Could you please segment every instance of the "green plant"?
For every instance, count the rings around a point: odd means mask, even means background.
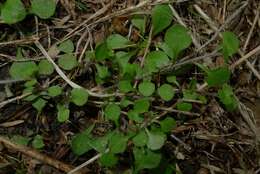
[[[10,24],[14,24],[23,20],[29,12],[27,11],[29,11],[43,19],[46,19],[50,17],[55,14],[56,5],[55,0],[31,0],[31,7],[28,9],[26,9],[22,1],[20,0],[6,0],[6,1],[2,6],[0,10],[1,12],[1,17],[5,23]]]
[[[162,114],[158,108],[165,110],[170,106],[175,110],[179,110],[179,115],[196,111],[196,104],[206,104],[208,96],[197,91],[197,83],[202,81],[191,76],[184,78],[174,71],[163,74],[162,69],[175,62],[182,57],[190,46],[192,42],[188,29],[181,25],[173,24],[171,10],[168,5],[158,5],[152,10],[151,21],[153,28],[153,35],[148,35],[147,28],[150,20],[148,16],[134,16],[131,21],[134,27],[140,30],[142,36],[136,43],[117,33],[110,34],[103,42],[96,44],[95,50],[87,51],[85,60],[80,65],[74,52],[75,48],[73,40],[67,40],[57,46],[60,56],[56,62],[59,67],[68,73],[70,78],[86,63],[91,64],[93,75],[92,83],[99,86],[102,90],[116,94],[101,99],[88,93],[85,88],[72,88],[58,81],[53,81],[43,87],[41,79],[47,76],[52,77],[55,73],[53,65],[47,60],[42,60],[38,63],[32,61],[22,62],[14,62],[10,68],[10,74],[12,78],[26,80],[23,92],[31,94],[23,100],[31,102],[39,117],[46,107],[57,108],[57,124],[65,124],[71,121],[70,115],[74,115],[71,108],[82,108],[89,104],[97,103],[100,110],[100,119],[113,125],[111,129],[98,136],[94,132],[95,122],[83,131],[75,135],[70,142],[71,148],[74,154],[79,156],[91,151],[96,151],[102,154],[98,164],[109,168],[118,164],[124,156],[132,156],[134,161],[129,166],[132,173],[137,173],[145,169],[149,172],[161,168],[162,160],[165,165],[165,171],[172,171],[172,159],[166,159],[163,150],[167,138],[175,127],[176,122],[172,115]],[[235,35],[230,32],[225,32],[220,47],[226,61],[223,66],[210,68],[201,64],[196,64],[204,73],[204,80],[216,95],[217,92],[219,101],[230,111],[234,111],[237,107],[236,97],[229,83],[231,76],[228,63],[228,59],[238,51],[239,43]],[[33,143],[35,148],[42,148],[44,145],[42,137],[36,136]],[[147,37],[158,37],[162,36],[163,40],[149,43]],[[43,18],[53,16],[53,5],[47,16],[37,12],[33,12]],[[17,59],[23,58],[20,47],[17,52]],[[28,144],[25,139],[17,138],[21,143]],[[143,53],[148,50],[147,54]]]

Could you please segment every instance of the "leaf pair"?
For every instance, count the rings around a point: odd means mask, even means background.
[[[27,13],[25,8],[21,0],[7,0],[3,5],[1,9],[1,17],[5,23],[9,24],[13,24],[23,20],[26,16]],[[43,19],[46,19],[50,17],[55,13],[56,5],[54,0],[32,0],[31,3],[31,12],[36,15]]]

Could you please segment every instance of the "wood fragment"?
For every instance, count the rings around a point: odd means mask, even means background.
[[[18,152],[20,152],[27,156],[31,157],[40,161],[51,166],[56,168],[57,169],[67,173],[73,169],[73,166],[69,165],[48,156],[37,151],[28,147],[22,145],[16,144],[12,142],[8,139],[2,136],[0,136],[0,142],[8,148],[14,150]],[[82,172],[78,171],[77,172],[73,174],[83,174]]]

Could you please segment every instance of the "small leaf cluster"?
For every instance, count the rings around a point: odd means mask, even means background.
[[[26,8],[21,0],[6,0],[1,7],[0,12],[1,10],[1,17],[4,22],[8,24],[13,24],[21,21],[25,18],[27,14],[34,14],[41,18],[42,19],[47,19],[52,16],[53,16],[55,12],[56,6],[55,0],[31,0],[31,6],[28,8]]]
[[[39,115],[48,104],[48,100],[52,100],[58,103],[56,104],[57,114],[57,120],[60,122],[64,122],[68,120],[70,115],[69,104],[73,103],[78,106],[82,106],[86,104],[88,100],[88,93],[85,89],[81,88],[75,88],[68,91],[63,89],[63,87],[57,84],[51,85],[42,89],[40,82],[36,78],[47,77],[54,74],[55,70],[53,65],[46,59],[40,60],[38,64],[31,60],[27,60],[23,57],[21,48],[19,48],[16,55],[17,61],[13,62],[9,70],[10,76],[14,79],[22,79],[27,81],[24,85],[23,94],[31,94],[23,100],[31,102],[33,107],[38,111]],[[73,54],[74,49],[74,45],[71,40],[67,40],[60,44],[57,48],[61,53],[61,54],[57,62],[60,67],[64,70],[68,71],[73,69],[79,65],[76,58]]]

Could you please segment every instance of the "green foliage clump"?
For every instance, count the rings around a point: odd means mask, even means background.
[[[53,107],[57,109],[57,123],[62,124],[69,123],[72,108],[82,108],[94,103],[98,103],[101,120],[108,122],[114,126],[101,136],[97,136],[94,132],[95,123],[73,137],[70,143],[72,151],[75,155],[79,156],[91,151],[102,153],[98,163],[103,167],[113,167],[121,162],[122,154],[132,156],[134,160],[131,167],[132,173],[138,173],[145,169],[149,171],[161,167],[161,162],[166,158],[162,150],[169,135],[176,126],[176,122],[172,115],[161,114],[158,108],[162,107],[162,110],[169,110],[165,106],[172,106],[174,110],[178,110],[180,115],[196,111],[196,104],[207,104],[207,97],[197,91],[197,80],[191,79],[189,83],[183,83],[177,71],[171,71],[165,75],[162,70],[170,64],[173,64],[185,55],[185,51],[191,46],[192,42],[188,29],[181,25],[173,24],[171,8],[167,5],[158,5],[152,10],[151,19],[153,30],[151,37],[156,37],[162,35],[163,40],[158,43],[151,43],[148,48],[148,52],[144,55],[149,40],[147,31],[149,20],[148,16],[140,15],[133,16],[131,22],[136,29],[140,30],[141,36],[136,43],[122,35],[115,33],[111,34],[102,42],[96,45],[95,50],[87,51],[83,63],[90,63],[93,74],[93,82],[100,88],[110,86],[103,91],[116,93],[110,97],[103,97],[101,101],[97,96],[91,96],[91,92],[83,88],[71,88],[57,81],[53,81],[43,87],[38,87],[43,83],[41,78],[55,75],[55,69],[52,63],[45,59],[38,62],[31,61],[21,62],[14,62],[11,66],[9,71],[12,78],[26,80],[23,92],[31,94],[23,100],[31,102],[33,107],[38,111],[38,116],[43,112],[45,107]],[[217,91],[218,99],[228,111],[234,111],[237,107],[236,97],[229,83],[231,76],[228,63],[228,59],[238,51],[239,44],[237,36],[230,32],[224,32],[220,48],[226,61],[223,66],[209,68],[201,64],[197,64],[204,73],[204,80],[213,91]],[[57,46],[59,57],[56,61],[58,66],[72,77],[81,67],[74,52],[75,48],[73,40],[66,40]],[[44,8],[39,10],[39,5],[44,2],[40,0],[33,0],[31,11],[42,19],[46,19],[54,15],[55,5],[52,0],[45,2],[50,6],[48,10]],[[38,135],[33,140],[32,144],[34,148],[40,149],[44,147],[42,136]],[[165,160],[166,168],[172,171],[172,160]],[[16,141],[28,145],[27,140],[16,136]],[[11,24],[23,20],[21,16],[13,21],[4,21]],[[23,58],[21,50],[18,50],[17,59]],[[11,6],[7,4],[14,0],[8,0],[5,5],[12,10]],[[22,2],[18,5],[23,7]],[[181,67],[178,71],[183,71]]]

